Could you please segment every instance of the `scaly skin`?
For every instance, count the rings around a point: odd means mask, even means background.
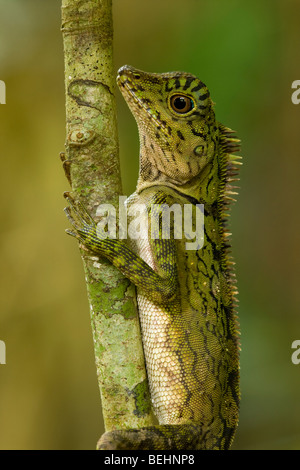
[[[238,141],[232,131],[216,121],[208,89],[201,81],[192,75],[180,72],[161,74],[150,74],[125,66],[119,70],[118,84],[137,122],[140,136],[140,172],[136,191],[128,200],[128,205],[145,203],[150,218],[153,204],[179,204],[183,209],[185,204],[204,204],[205,216],[204,246],[197,250],[186,250],[186,239],[163,239],[160,232],[159,239],[132,240],[127,244],[119,239],[104,239],[93,221],[80,205],[67,196],[71,207],[66,210],[77,233],[70,232],[95,253],[106,257],[136,285],[143,344],[153,406],[159,425],[137,430],[121,430],[104,433],[98,444],[98,449],[162,449],[166,450],[185,449],[228,449],[231,445],[238,421],[239,393],[239,366],[235,300],[236,291],[226,229],[226,207],[232,198],[239,157],[232,155],[238,148]]]

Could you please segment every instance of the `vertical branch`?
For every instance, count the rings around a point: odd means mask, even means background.
[[[64,167],[72,188],[73,195],[84,203],[94,217],[99,203],[109,203],[118,208],[118,196],[122,194],[119,165],[115,101],[115,85],[112,56],[112,0],[62,0],[62,26],[65,60],[66,122],[66,154],[64,158]],[[121,273],[107,261],[94,256],[87,251],[81,250],[85,273],[90,308],[97,372],[102,401],[103,412],[106,430],[111,430],[124,427],[142,427],[152,423],[152,418],[135,297],[135,289]]]

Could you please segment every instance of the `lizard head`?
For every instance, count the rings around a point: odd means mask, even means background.
[[[140,160],[140,176],[145,181],[167,180],[178,185],[182,185],[196,177],[213,160],[218,129],[209,92],[205,84],[193,75],[182,72],[174,72],[159,74],[147,73],[129,66],[124,66],[119,70],[117,80],[120,89],[138,125],[141,149]]]

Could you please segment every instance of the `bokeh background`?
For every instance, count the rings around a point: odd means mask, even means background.
[[[234,0],[150,0],[114,0],[115,70],[125,63],[153,72],[184,70],[198,75],[210,88],[218,119],[238,132],[243,144],[244,165],[241,172],[240,196],[232,211],[233,253],[236,261],[240,298],[242,402],[239,427],[233,449],[300,449],[300,367],[291,362],[291,343],[300,337],[299,201],[300,147],[299,131],[300,107],[291,103],[291,83],[300,77],[299,55],[300,45],[300,0],[254,0],[250,2]],[[59,159],[65,140],[64,71],[59,0],[0,0],[0,79],[5,81],[7,88],[7,105],[0,105],[0,196],[1,214],[0,339],[6,342],[7,365],[0,365],[0,449],[93,449],[103,429],[99,394],[95,371],[92,338],[82,265],[75,243],[64,234],[67,223],[63,213],[64,202],[62,194],[68,187]],[[135,123],[117,91],[121,162],[125,195],[134,191],[138,171],[138,138]]]

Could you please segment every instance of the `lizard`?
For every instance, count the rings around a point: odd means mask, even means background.
[[[114,430],[104,433],[98,443],[98,449],[190,450],[207,449],[230,449],[238,423],[240,395],[239,382],[239,326],[237,320],[237,291],[233,259],[231,255],[227,225],[228,207],[236,194],[240,157],[234,154],[240,149],[240,141],[233,130],[216,121],[213,101],[205,84],[195,76],[186,72],[147,73],[129,66],[123,66],[118,70],[117,83],[137,123],[140,141],[140,168],[136,191],[128,198],[127,207],[143,203],[149,219],[154,208],[176,204],[183,208],[189,204],[194,208],[202,203],[204,207],[204,245],[194,250],[186,249],[187,238],[163,238],[160,224],[155,238],[148,236],[141,240],[124,240],[109,238],[102,232],[83,206],[67,192],[65,196],[69,204],[65,210],[73,229],[66,232],[78,239],[87,249],[110,260],[136,287],[143,346],[153,408],[159,424],[139,429]]]

